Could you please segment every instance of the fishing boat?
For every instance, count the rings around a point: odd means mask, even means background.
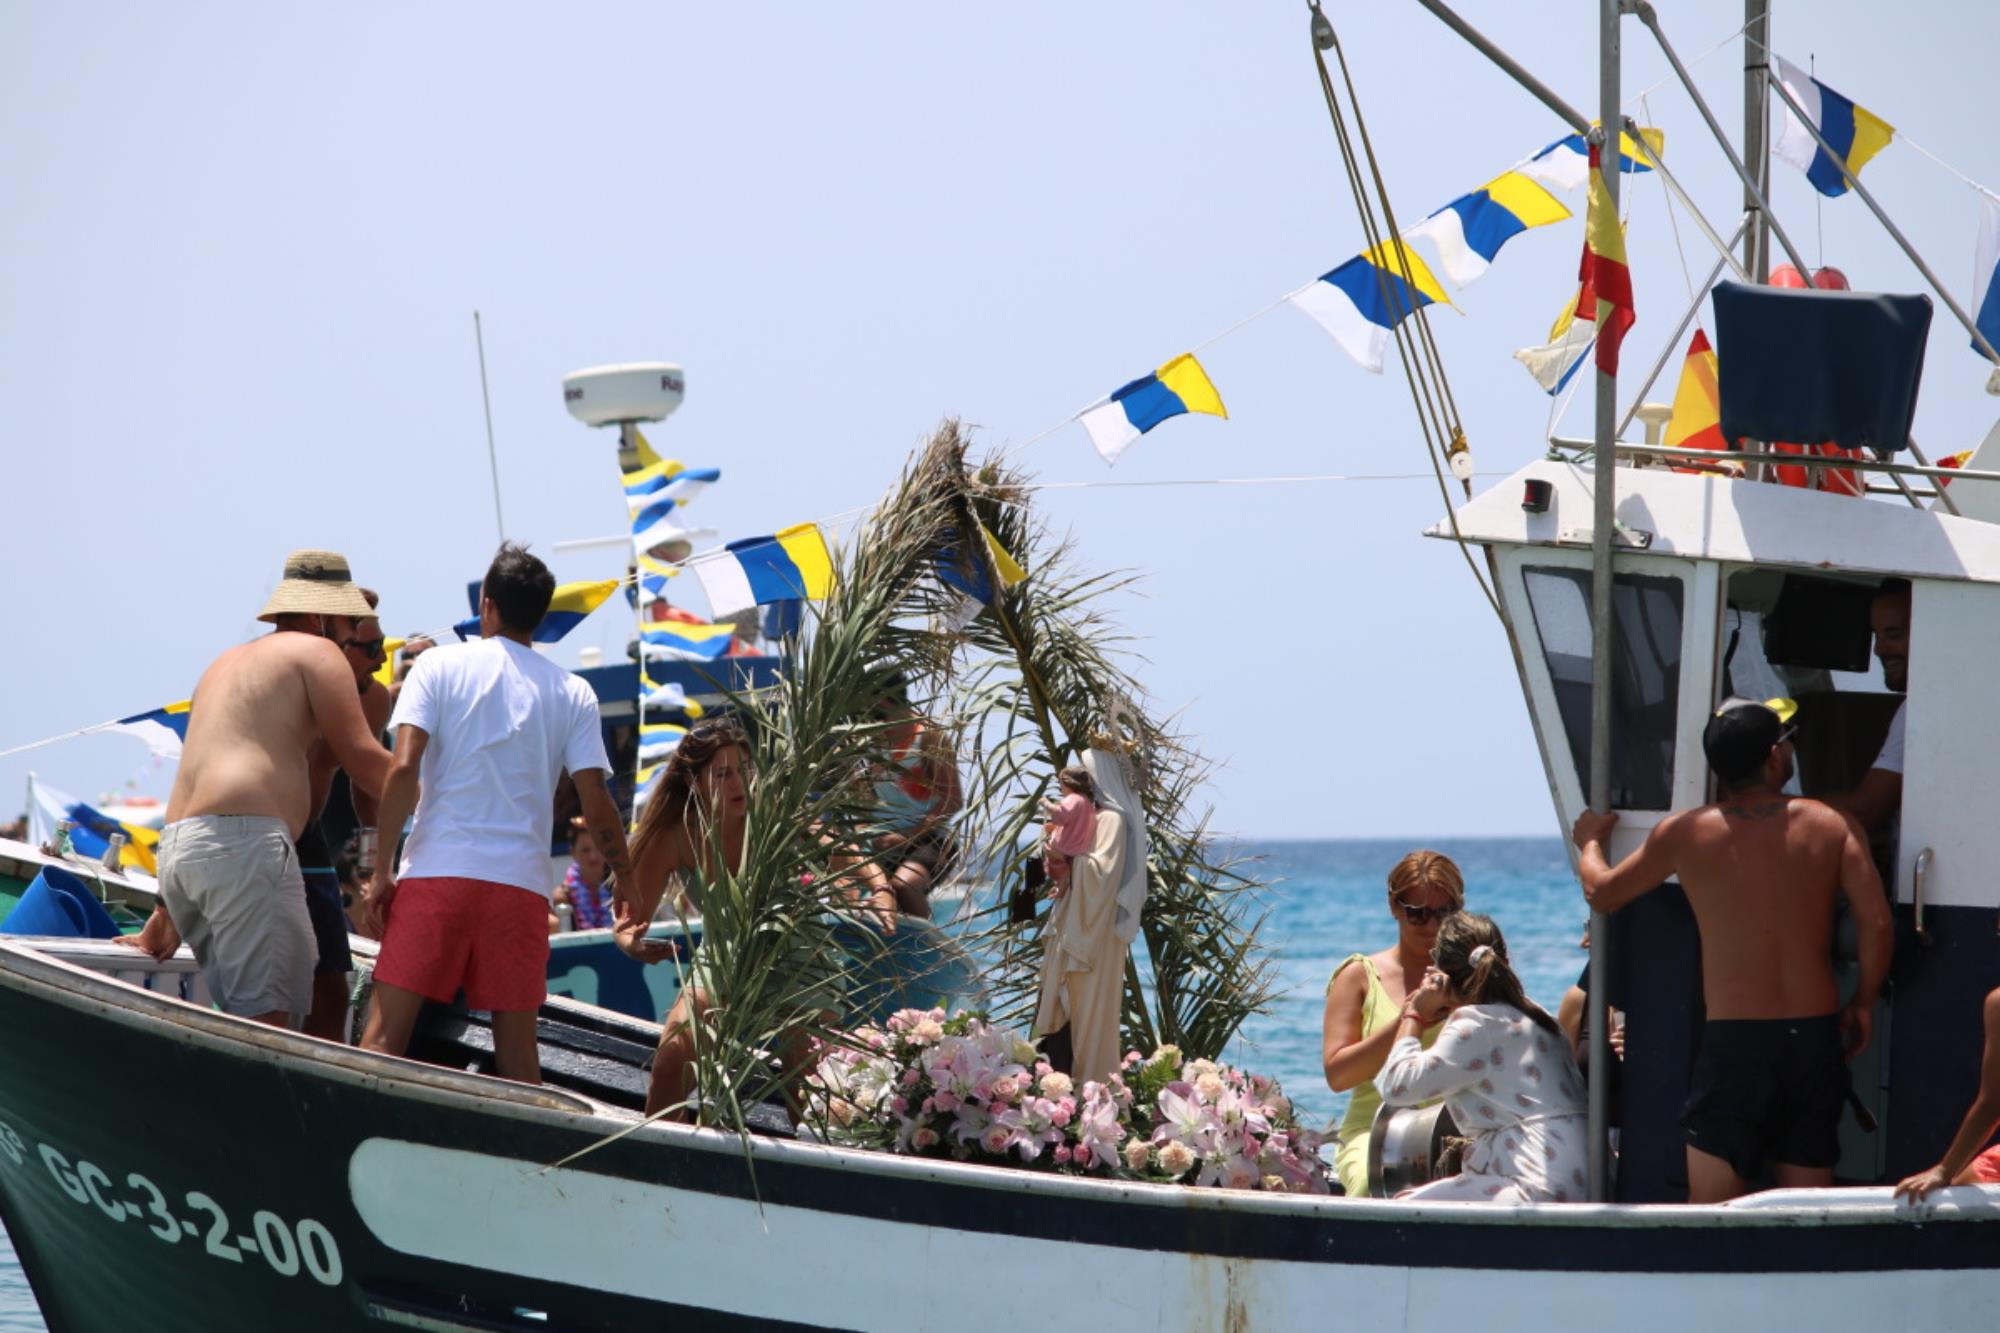
[[[742,1134],[642,1120],[638,1107],[657,1026],[555,998],[542,1015],[544,1087],[490,1079],[478,1015],[431,1011],[408,1060],[387,1058],[230,1018],[181,997],[169,964],[92,943],[0,939],[0,1213],[53,1329],[209,1329],[222,1311],[241,1327],[487,1329],[646,1327],[681,1319],[718,1327],[925,1328],[964,1318],[1090,1329],[1539,1326],[1584,1315],[1642,1331],[1744,1326],[1990,1328],[2000,1316],[2000,1188],[1949,1187],[1917,1206],[1893,1199],[1887,1183],[1934,1161],[1972,1094],[1999,897],[2000,830],[1981,808],[2000,722],[1962,705],[1963,687],[2000,653],[2000,508],[1992,457],[1952,471],[1882,453],[1796,463],[1886,479],[1909,503],[1765,483],[1756,450],[1733,459],[1622,439],[1607,374],[1597,438],[1528,465],[1459,505],[1430,535],[1462,544],[1490,574],[1559,817],[1617,809],[1621,853],[1667,812],[1708,799],[1699,735],[1720,699],[1776,682],[1815,719],[1801,762],[1808,792],[1848,783],[1878,746],[1896,702],[1850,675],[1867,650],[1854,608],[1885,577],[1909,579],[1917,638],[1905,703],[1910,755],[1892,871],[1898,947],[1857,1090],[1874,1130],[1846,1125],[1835,1189],[1766,1191],[1720,1206],[1671,1203],[1697,991],[1692,917],[1671,885],[1594,926],[1593,993],[1618,996],[1629,1017],[1616,1178],[1610,1170],[1603,1031],[1592,1061],[1593,1203],[1517,1207],[1348,1199],[1092,1179],[850,1149],[798,1137],[782,1115],[763,1114]],[[1617,124],[1617,2],[1605,4],[1608,121]],[[150,1098],[141,1135],[118,1090],[202,1088]],[[1581,133],[1590,124],[1509,60],[1504,62]]]

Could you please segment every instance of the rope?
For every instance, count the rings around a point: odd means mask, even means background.
[[[1507,619],[1459,528],[1445,475],[1444,455],[1453,445],[1464,446],[1465,432],[1423,307],[1416,305],[1413,273],[1366,125],[1343,48],[1330,21],[1326,19],[1317,0],[1310,3],[1314,18],[1309,34],[1324,99],[1362,227],[1366,252],[1386,258],[1392,252],[1412,307],[1394,320],[1391,330],[1453,538],[1483,596],[1504,625]],[[1339,64],[1360,145],[1359,155],[1318,38],[1323,30]],[[1386,268],[1375,265],[1379,290],[1392,316],[1403,310],[1403,296],[1392,288]],[[1399,241],[1393,251],[1384,250],[1384,230]],[[1374,203],[1380,201],[1381,219],[1377,220]],[[1364,157],[1368,168],[1365,180],[1360,163]]]

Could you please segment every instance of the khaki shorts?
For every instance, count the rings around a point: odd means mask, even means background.
[[[290,1014],[296,1028],[310,1010],[317,951],[297,857],[285,822],[271,816],[201,816],[173,822],[163,830],[158,850],[160,896],[181,935],[196,954],[217,1007],[228,1013],[250,1017],[277,1012]]]

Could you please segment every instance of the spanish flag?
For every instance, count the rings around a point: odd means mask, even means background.
[[[1631,287],[1622,228],[1602,174],[1599,148],[1594,145],[1591,149],[1586,243],[1580,266],[1581,287],[1577,311],[1594,310],[1597,333],[1595,361],[1600,372],[1617,374],[1619,346],[1635,319]]]

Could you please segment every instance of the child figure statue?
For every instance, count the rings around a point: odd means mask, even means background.
[[[1059,798],[1044,799],[1043,808],[1047,818],[1044,837],[1044,861],[1052,886],[1049,896],[1060,899],[1070,883],[1072,857],[1091,852],[1095,843],[1097,816],[1094,784],[1087,769],[1078,764],[1063,768],[1058,775]]]

